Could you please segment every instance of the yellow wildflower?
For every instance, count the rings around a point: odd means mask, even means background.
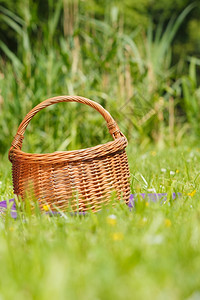
[[[196,190],[191,191],[193,192],[187,193],[189,194],[187,195],[192,197],[196,194]]]
[[[156,156],[156,152],[155,151],[151,151],[151,155],[154,156]]]
[[[145,202],[145,206],[149,207],[147,206],[149,206],[149,202]]]
[[[116,217],[115,215],[109,215],[107,218],[107,224],[112,225],[110,226],[115,226],[117,222]]]
[[[50,209],[50,205],[46,204],[48,205],[43,205],[43,209],[46,211],[49,211]]]
[[[170,227],[171,225],[172,224],[170,219],[165,219],[165,225],[166,227]]]
[[[179,173],[179,170],[177,168],[176,173]]]
[[[121,232],[116,232],[112,234],[112,239],[115,241],[119,241],[123,240],[124,236]]]

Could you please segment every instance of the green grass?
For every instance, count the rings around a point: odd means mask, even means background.
[[[0,59],[0,201],[12,198],[11,167],[7,158],[7,153],[20,122],[35,105],[49,97],[64,94],[68,95],[77,94],[93,99],[103,105],[112,115],[130,142],[127,150],[131,172],[131,187],[133,193],[147,192],[168,193],[169,197],[164,205],[139,200],[132,212],[122,203],[117,203],[116,208],[108,207],[96,214],[88,214],[84,217],[65,214],[61,217],[51,217],[46,215],[18,212],[17,220],[10,219],[9,214],[0,216],[0,300],[9,299],[69,299],[102,300],[126,299],[200,299],[199,273],[200,269],[200,215],[199,192],[200,174],[199,170],[200,148],[196,143],[199,132],[199,110],[200,96],[198,84],[199,58],[189,57],[185,73],[181,72],[185,63],[182,58],[177,66],[172,64],[172,42],[182,21],[194,6],[190,5],[175,19],[171,19],[166,27],[162,27],[161,22],[155,29],[150,25],[146,31],[142,31],[138,28],[127,35],[127,31],[123,24],[123,15],[113,18],[109,11],[102,20],[97,20],[91,13],[78,11],[77,1],[73,2],[74,9],[69,10],[70,2],[66,2],[65,12],[62,8],[62,1],[57,1],[55,5],[50,0],[46,18],[42,19],[38,17],[35,6],[21,0],[20,15],[1,6],[1,21],[16,35],[17,49],[13,53],[7,44],[0,40],[0,49],[5,56]],[[95,145],[109,140],[108,133],[104,120],[100,115],[84,105],[66,103],[53,106],[34,117],[27,129],[22,150],[29,152],[51,152],[57,150],[71,150]],[[173,191],[182,193],[182,198],[172,201],[170,196]],[[59,20],[63,20],[64,31],[60,30]],[[185,134],[190,134],[190,140],[185,140]],[[75,11],[70,20],[70,11]],[[156,146],[151,145],[153,140]]]
[[[137,143],[149,144],[153,141],[160,144],[171,145],[179,144],[185,133],[198,134],[200,97],[199,88],[199,59],[194,57],[188,58],[189,63],[181,59],[178,65],[173,65],[172,46],[178,30],[188,14],[194,9],[195,4],[188,5],[176,19],[172,18],[164,28],[160,22],[154,30],[151,22],[146,30],[142,31],[139,27],[127,35],[127,29],[123,24],[123,16],[120,12],[118,17],[115,21],[109,12],[102,21],[97,19],[86,11],[77,11],[76,6],[78,2],[74,1],[74,21],[72,32],[65,33],[59,26],[59,20],[63,20],[64,24],[68,24],[68,18],[62,9],[62,4],[71,2],[57,1],[53,8],[53,2],[49,0],[49,8],[46,18],[42,19],[35,15],[34,5],[29,5],[28,1],[23,1],[20,16],[12,11],[0,6],[0,20],[16,36],[17,42],[16,51],[12,51],[6,43],[0,41],[0,72],[0,153],[5,153],[8,149],[16,132],[20,122],[33,107],[47,98],[59,95],[81,95],[98,102],[112,114],[123,132],[129,140],[133,137]],[[87,107],[76,104],[59,104],[39,113],[32,121],[27,129],[28,133],[25,140],[27,151],[36,151],[49,152],[56,149],[71,150],[84,144],[89,147],[96,142],[104,141],[106,128],[102,129],[100,116]],[[186,64],[185,71],[180,67]]]
[[[127,148],[132,176],[132,192],[154,191],[159,192],[181,192],[183,197],[173,202],[170,198],[162,207],[159,203],[147,203],[143,201],[138,202],[135,210],[130,212],[126,206],[120,203],[114,208],[109,207],[96,214],[89,214],[85,217],[73,216],[66,214],[62,217],[51,217],[44,215],[20,215],[16,222],[8,216],[3,216],[0,220],[0,263],[1,269],[0,292],[0,299],[93,299],[198,299],[200,292],[199,274],[200,270],[200,226],[199,177],[200,148],[191,146],[180,146],[176,148],[160,150],[154,148],[142,150],[131,144]],[[1,199],[8,199],[12,197],[11,188],[11,175],[6,157],[3,157],[0,171],[1,191]],[[109,218],[110,215],[115,215],[116,219]]]

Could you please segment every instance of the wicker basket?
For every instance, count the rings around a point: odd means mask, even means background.
[[[60,210],[71,211],[85,211],[90,210],[97,211],[101,208],[102,204],[106,204],[111,200],[113,192],[119,200],[122,199],[128,204],[130,194],[129,175],[130,177],[128,162],[125,148],[127,145],[127,140],[118,127],[116,123],[108,112],[99,104],[86,98],[75,96],[60,96],[45,100],[30,111],[26,116],[20,125],[9,152],[9,159],[12,163],[12,174],[13,178],[14,192],[24,200],[25,198],[30,199],[34,196],[39,202],[41,209],[46,205],[50,206],[52,210],[56,205]],[[107,124],[108,129],[114,140],[107,143],[98,145],[90,148],[71,151],[58,151],[53,153],[39,154],[26,153],[21,150],[24,132],[29,123],[36,113],[46,107],[59,102],[77,102],[86,104],[97,110],[104,118]]]

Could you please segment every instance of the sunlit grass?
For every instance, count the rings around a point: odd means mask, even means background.
[[[20,17],[13,12],[0,7],[1,14],[5,23],[16,36],[18,42],[16,52],[12,51],[1,40],[0,48],[4,56],[0,58],[0,153],[5,153],[9,147],[20,123],[25,116],[35,105],[49,97],[60,95],[79,95],[89,98],[98,102],[113,115],[121,129],[129,139],[134,138],[136,142],[145,145],[149,144],[153,141],[162,145],[178,145],[187,131],[198,133],[199,113],[199,99],[197,71],[199,60],[195,58],[189,58],[188,72],[179,74],[177,66],[172,66],[171,52],[172,42],[182,22],[196,5],[191,3],[176,19],[171,19],[165,29],[160,23],[155,32],[150,23],[146,31],[142,33],[139,29],[127,35],[126,28],[121,27],[121,14],[115,23],[110,14],[100,21],[91,16],[77,13],[77,21],[72,32],[66,35],[61,31],[57,32],[59,17],[63,14],[62,1],[56,2],[55,7],[47,13],[47,20],[40,20],[29,28],[27,16],[33,16],[32,21],[36,20],[35,11],[24,1],[24,13]],[[56,105],[39,113],[31,122],[27,129],[24,147],[25,151],[50,152],[57,149],[64,150],[82,146],[86,147],[106,141],[106,128],[100,115],[82,105],[67,103]],[[33,32],[33,28],[38,26],[38,30]]]
[[[1,267],[0,294],[2,299],[74,299],[185,299],[199,295],[200,287],[198,278],[200,269],[200,234],[199,169],[200,155],[199,148],[195,147],[181,146],[177,148],[161,150],[153,148],[143,151],[130,144],[128,149],[128,153],[132,178],[132,192],[182,192],[182,197],[172,201],[170,196],[165,204],[143,201],[139,201],[131,212],[126,205],[120,203],[114,208],[108,207],[95,214],[90,213],[85,216],[73,216],[67,213],[63,216],[50,217],[46,214],[38,215],[18,212],[18,218],[14,220],[5,215],[0,218],[0,263]],[[0,172],[1,188],[1,199],[12,197],[9,164],[4,157]]]
[[[65,299],[102,300],[125,299],[199,299],[200,295],[199,273],[200,269],[200,215],[199,192],[200,174],[199,170],[200,150],[196,135],[199,131],[199,93],[197,75],[198,59],[190,57],[188,74],[178,74],[178,69],[171,64],[171,43],[182,21],[195,5],[189,5],[177,19],[171,19],[165,29],[159,24],[155,33],[151,25],[146,32],[136,31],[127,35],[120,14],[114,22],[108,13],[104,21],[97,20],[88,14],[79,13],[72,32],[68,32],[69,28],[65,24],[64,33],[57,34],[57,27],[62,11],[63,1],[57,1],[53,9],[47,12],[47,20],[39,20],[27,1],[23,1],[23,12],[20,17],[10,11],[1,8],[1,17],[17,36],[18,48],[14,53],[1,41],[0,46],[5,57],[0,60],[0,201],[13,198],[11,174],[11,166],[7,158],[7,153],[20,122],[35,105],[49,97],[64,94],[75,94],[87,97],[99,102],[110,112],[129,141],[127,150],[131,174],[131,193],[167,193],[168,196],[164,204],[138,199],[132,211],[124,203],[117,203],[115,208],[109,206],[104,208],[98,213],[89,213],[84,216],[74,215],[65,212],[61,215],[50,216],[48,206],[43,207],[45,213],[25,211],[20,207],[16,221],[12,219],[9,212],[0,216],[0,300],[9,299]],[[103,118],[90,108],[75,103],[66,103],[53,106],[34,117],[27,129],[22,149],[27,152],[47,152],[77,149],[93,146],[111,140]],[[171,193],[181,193],[182,197],[172,200]],[[68,22],[67,9],[63,17]],[[37,19],[38,23],[28,24]],[[191,133],[187,141],[186,133]],[[33,31],[38,26],[39,30]],[[38,34],[34,39],[30,38]]]

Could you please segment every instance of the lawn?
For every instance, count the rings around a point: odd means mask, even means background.
[[[72,216],[66,213],[61,216],[52,217],[44,214],[36,214],[20,213],[15,221],[7,215],[2,215],[0,222],[0,263],[1,269],[0,292],[0,299],[83,299],[88,300],[105,299],[199,299],[200,295],[200,230],[199,175],[200,149],[195,146],[187,146],[181,145],[175,148],[167,148],[160,150],[154,147],[142,150],[130,143],[127,150],[131,173],[131,184],[133,193],[145,192],[149,193],[160,192],[166,193],[178,192],[182,193],[182,197],[172,201],[170,195],[165,203],[156,203],[145,200],[138,200],[133,210],[129,211],[128,207],[122,203],[117,203],[114,209],[110,206],[102,209],[98,214],[90,213],[85,216]],[[12,198],[11,176],[10,165],[6,157],[1,157],[2,163],[0,167],[0,200]]]

